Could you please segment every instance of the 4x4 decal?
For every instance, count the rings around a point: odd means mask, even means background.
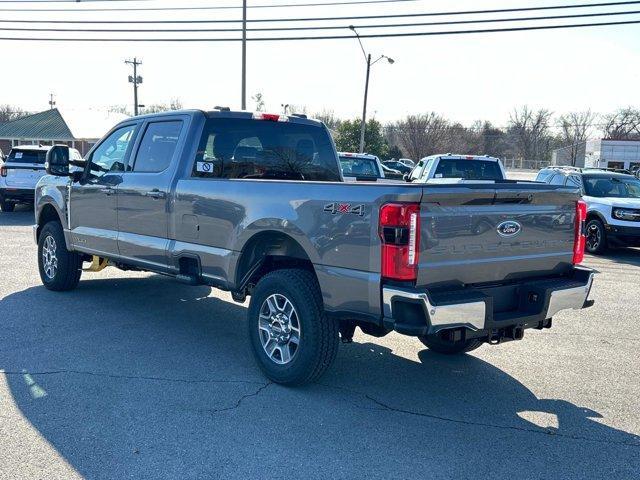
[[[324,206],[324,211],[333,214],[354,214],[360,216],[364,216],[365,212],[365,205],[363,204],[353,206],[353,205],[346,203],[329,203]]]

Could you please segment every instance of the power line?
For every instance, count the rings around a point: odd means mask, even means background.
[[[640,20],[577,24],[551,25],[487,29],[421,32],[386,33],[380,34],[361,34],[360,38],[380,38],[403,37],[436,36],[488,33],[494,33],[528,31],[578,28],[640,24]],[[80,37],[76,38],[16,37],[0,37],[0,40],[9,41],[41,41],[64,42],[232,42],[241,41],[241,38],[119,38],[87,38]],[[333,35],[331,36],[310,36],[288,37],[261,37],[247,38],[247,41],[255,42],[260,41],[292,41],[315,40],[329,40],[352,39],[352,35]]]
[[[538,7],[526,7],[484,10],[453,11],[395,14],[348,16],[292,18],[278,18],[248,19],[247,22],[258,23],[292,22],[317,21],[349,20],[372,19],[407,18],[439,16],[470,15],[496,13],[510,13],[530,11],[540,11],[564,9],[589,8],[615,6],[640,4],[640,0],[630,1],[611,2],[567,5],[561,5]],[[87,23],[98,24],[147,24],[184,23],[188,24],[205,23],[240,23],[241,19],[182,20],[46,20],[24,19],[0,19],[0,23],[22,23],[83,24]]]
[[[456,21],[377,24],[353,25],[354,28],[362,29],[431,26],[492,23],[533,21],[596,17],[640,14],[640,10],[619,12],[606,12],[550,16],[517,17],[490,19],[464,20]],[[0,27],[0,31],[58,32],[67,32],[82,33],[86,32],[115,33],[177,33],[226,32],[241,32],[242,28],[213,28],[197,29],[191,28],[169,29],[128,29],[100,28],[96,29],[60,28],[37,28],[15,27]],[[247,29],[247,32],[270,31],[294,31],[317,30],[332,30],[349,29],[352,25],[332,25],[327,26],[273,27],[260,27]]]
[[[37,12],[100,12],[145,11],[183,11],[206,10],[234,10],[243,8],[239,5],[221,5],[216,6],[199,6],[177,7],[129,7],[107,8],[22,8],[15,7],[11,8],[0,8],[0,11]],[[247,7],[250,9],[278,8],[299,7],[347,6],[351,5],[368,4],[402,3],[415,2],[420,0],[344,0],[340,1],[332,1],[325,3],[297,3],[269,4],[251,5]],[[37,3],[50,3],[48,2],[34,2]]]

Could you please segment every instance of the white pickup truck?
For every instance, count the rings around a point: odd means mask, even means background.
[[[417,183],[435,183],[446,184],[472,182],[490,182],[506,179],[506,174],[501,161],[497,158],[487,156],[465,155],[453,155],[448,153],[423,158],[416,165],[406,179],[410,182]]]

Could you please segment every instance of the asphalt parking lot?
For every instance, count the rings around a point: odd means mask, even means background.
[[[551,330],[527,331],[524,340],[495,347],[485,346],[467,355],[446,358],[429,352],[417,340],[392,334],[380,340],[357,333],[353,344],[341,346],[335,366],[317,383],[297,390],[267,383],[249,355],[245,332],[245,306],[232,302],[229,295],[203,287],[189,287],[157,275],[122,272],[114,269],[85,274],[77,290],[66,293],[49,292],[40,284],[31,233],[32,213],[25,209],[0,216],[0,478],[377,478],[640,479],[640,250],[618,250],[604,257],[588,258],[585,264],[600,270],[592,295],[597,304],[590,310],[557,314]]]

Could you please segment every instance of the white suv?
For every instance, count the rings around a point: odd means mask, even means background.
[[[610,246],[640,246],[640,180],[632,175],[596,169],[582,169],[570,167],[552,167],[541,170],[535,180],[554,185],[566,185],[580,188],[583,199],[587,204],[586,243],[586,249],[589,253],[596,254],[602,253]]]
[[[12,212],[18,203],[33,204],[36,184],[45,173],[45,164],[46,154],[51,146],[22,145],[13,147],[9,155],[0,166],[0,211],[5,212]],[[81,155],[76,149],[70,148],[70,159],[75,160],[81,160]]]

